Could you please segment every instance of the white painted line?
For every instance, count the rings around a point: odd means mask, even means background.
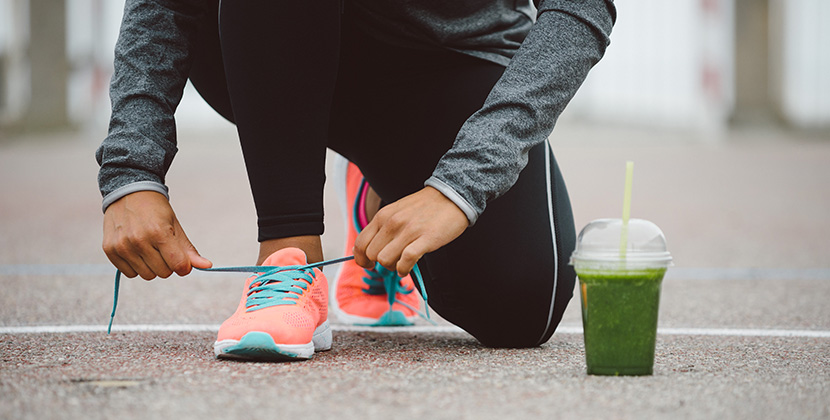
[[[830,331],[822,330],[757,329],[713,328],[658,328],[658,333],[664,335],[766,337],[826,338],[830,338]],[[349,332],[406,333],[465,333],[462,329],[454,325],[432,326],[386,327],[353,326],[349,325],[332,325],[332,331]],[[220,326],[216,324],[136,324],[132,325],[113,325],[113,332],[217,332]],[[93,332],[106,333],[106,325],[64,325],[62,326],[14,326],[0,327],[0,334],[64,333],[88,333]],[[577,325],[561,325],[556,330],[556,334],[582,334],[582,327]]]
[[[673,280],[675,279],[684,281],[689,280],[802,280],[826,280],[830,279],[830,269],[826,268],[711,268],[689,267],[672,267],[667,270],[666,275],[666,279]]]
[[[138,324],[134,325],[114,325],[111,332],[215,332],[219,330],[219,325],[205,324]],[[107,325],[69,325],[47,326],[32,326],[0,327],[0,334],[17,334],[40,333],[74,333],[107,332]]]
[[[830,331],[812,330],[760,329],[738,329],[692,328],[658,328],[658,333],[665,335],[681,335],[704,336],[734,336],[757,337],[789,337],[812,338],[830,338]]]

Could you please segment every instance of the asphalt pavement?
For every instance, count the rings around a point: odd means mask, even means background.
[[[421,321],[411,329],[354,328],[334,322],[334,349],[299,363],[244,363],[214,360],[212,350],[216,328],[233,311],[241,293],[242,277],[228,274],[201,273],[151,282],[124,280],[113,335],[103,333],[111,310],[114,272],[101,251],[101,212],[93,153],[103,135],[100,130],[20,136],[0,143],[0,418],[204,418],[208,417],[485,419],[490,418],[803,418],[830,419],[830,238],[830,138],[825,134],[743,128],[724,133],[659,132],[617,127],[591,127],[564,122],[550,138],[569,187],[578,227],[600,217],[620,217],[626,159],[635,162],[632,216],[652,220],[664,230],[675,262],[664,280],[654,376],[642,377],[602,377],[586,375],[578,301],[573,299],[552,341],[532,349],[489,349],[439,318],[437,327]],[[216,265],[248,265],[256,258],[256,222],[242,159],[232,127],[180,132],[180,151],[168,177],[172,203],[191,241]],[[326,258],[342,255],[343,227],[334,192],[326,191]]]

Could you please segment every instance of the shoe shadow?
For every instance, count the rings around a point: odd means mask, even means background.
[[[412,362],[468,359],[472,362],[480,358],[497,358],[504,356],[509,358],[536,357],[547,354],[578,352],[580,349],[572,343],[559,340],[555,340],[541,346],[529,348],[494,348],[485,346],[467,333],[413,333],[399,332],[391,333],[369,332],[352,332],[336,331],[334,335],[334,344],[330,351],[317,353],[314,358],[320,362],[346,362],[350,360],[360,361],[369,359],[374,363]]]

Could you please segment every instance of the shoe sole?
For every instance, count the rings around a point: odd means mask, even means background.
[[[369,317],[362,317],[345,313],[335,304],[333,310],[335,314],[340,321],[351,325],[362,326],[412,326],[417,318],[417,315],[412,317],[406,317],[402,312],[395,310],[388,311],[377,319]]]
[[[225,359],[249,361],[267,361],[274,362],[304,360],[310,359],[316,351],[326,351],[331,349],[332,341],[332,334],[329,322],[326,321],[314,330],[312,341],[306,344],[276,344],[272,336],[268,333],[256,331],[248,332],[239,340],[228,339],[214,342],[214,349],[215,356],[220,359]]]

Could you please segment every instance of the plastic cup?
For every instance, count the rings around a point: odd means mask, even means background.
[[[587,374],[602,375],[651,375],[653,369],[659,302],[662,279],[671,260],[662,231],[654,224],[646,220],[634,219],[629,220],[625,253],[621,252],[620,241],[623,225],[622,219],[599,219],[590,223],[580,232],[571,261],[579,278],[587,369]]]

